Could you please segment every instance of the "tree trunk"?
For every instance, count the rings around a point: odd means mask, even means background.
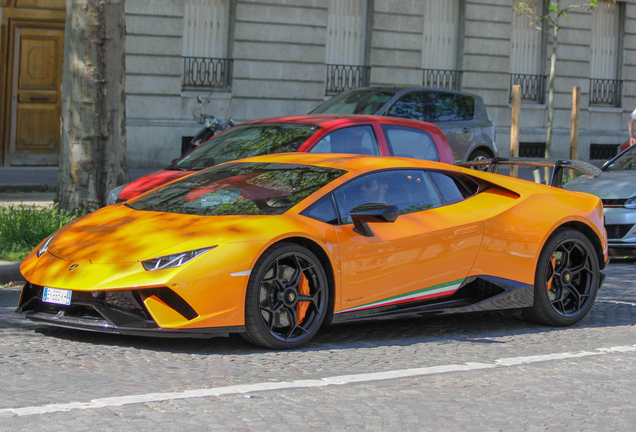
[[[61,209],[70,210],[76,209],[93,211],[104,205],[110,189],[128,182],[128,171],[126,159],[125,122],[125,60],[124,53],[125,35],[124,0],[67,0],[63,67],[61,145],[58,186],[56,199]]]
[[[548,114],[547,131],[545,155],[546,159],[551,157],[551,149],[553,129],[554,113],[555,74],[557,57],[559,22],[559,14],[556,12],[555,21],[553,28],[552,53],[551,55],[550,70],[548,81],[549,88],[548,101]],[[549,184],[549,168],[545,168],[545,178],[546,184]],[[559,4],[559,0],[554,2],[558,10]]]

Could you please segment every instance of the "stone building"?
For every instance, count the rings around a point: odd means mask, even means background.
[[[256,118],[307,113],[338,90],[364,85],[442,86],[482,95],[496,128],[496,142],[501,156],[509,155],[511,114],[510,91],[512,82],[522,83],[521,155],[540,154],[547,131],[546,80],[551,50],[551,38],[529,25],[528,18],[514,12],[515,1],[505,0],[126,0],[126,102],[128,158],[130,167],[160,167],[179,155],[183,138],[194,135],[200,126],[191,117],[197,105],[196,96],[209,97],[207,111],[223,119],[247,120]],[[572,9],[559,34],[553,149],[554,157],[569,157],[571,94],[574,86],[581,86],[580,159],[595,161],[608,158],[628,137],[627,122],[636,105],[636,0],[626,0],[613,3],[601,2],[597,9]],[[58,74],[39,72],[35,69],[59,70],[61,64],[60,35],[64,25],[64,0],[0,0],[2,16],[0,90],[0,135],[3,165],[55,165],[59,133]],[[546,6],[542,0],[528,1],[538,10]],[[26,73],[29,64],[35,73]],[[562,5],[578,2],[562,0]]]

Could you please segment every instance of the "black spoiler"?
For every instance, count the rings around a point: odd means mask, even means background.
[[[505,158],[498,157],[483,161],[471,161],[457,164],[458,166],[467,167],[483,167],[487,166],[487,171],[493,173],[497,173],[500,165],[536,166],[543,167],[549,167],[553,168],[552,177],[550,182],[550,186],[558,187],[562,185],[564,169],[571,169],[593,177],[598,177],[602,174],[602,170],[595,166],[587,162],[575,160],[559,159],[561,160],[540,158],[524,158],[520,157],[514,158]]]

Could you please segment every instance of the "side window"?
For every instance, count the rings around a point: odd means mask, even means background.
[[[425,131],[408,127],[385,125],[382,126],[392,155],[396,156],[435,161],[440,161],[439,153],[436,145],[431,136]]]
[[[441,206],[442,202],[428,176],[422,170],[393,170],[389,171],[382,171],[364,175],[338,188],[334,193],[339,213],[344,224],[352,222],[349,214],[353,208],[363,204],[374,203],[384,203],[396,205],[402,214],[417,212]]]
[[[317,202],[301,213],[303,215],[310,218],[330,224],[335,224],[339,221],[334,206],[332,197],[331,193],[325,197]]]
[[[310,149],[309,153],[340,153],[370,155],[380,155],[379,149],[375,135],[371,126],[367,125],[363,126],[357,126],[344,128],[333,131],[319,141],[315,146]]]
[[[429,113],[430,121],[439,122],[456,121],[471,120],[474,115],[474,98],[469,96],[452,93],[438,92],[428,92],[424,99],[424,103],[425,111]]]
[[[395,117],[419,120],[424,121],[430,121],[427,116],[424,109],[422,97],[422,92],[412,92],[404,95],[388,110],[387,115]]]
[[[454,204],[463,200],[464,196],[453,178],[445,174],[438,172],[428,172],[436,188],[446,205]]]

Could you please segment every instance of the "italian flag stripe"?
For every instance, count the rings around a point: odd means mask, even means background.
[[[450,295],[457,291],[464,279],[454,281],[450,282],[419,290],[409,293],[388,298],[383,300],[354,307],[336,312],[336,314],[340,313],[356,311],[379,307],[392,305],[416,301]]]

